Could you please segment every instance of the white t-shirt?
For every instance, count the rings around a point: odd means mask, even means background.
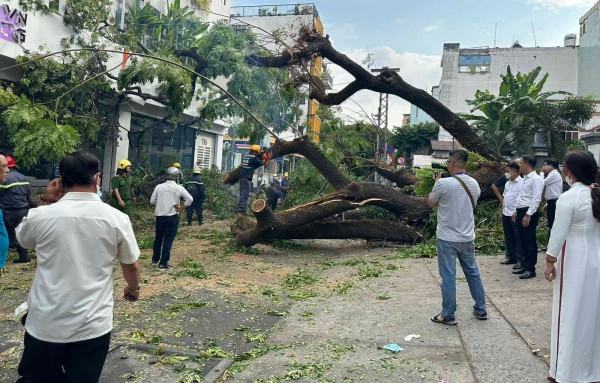
[[[37,256],[37,268],[28,298],[29,310],[25,327],[28,333],[39,340],[57,343],[67,343],[91,339],[104,335],[112,330],[113,314],[113,268],[115,259],[124,264],[132,264],[138,259],[140,252],[128,216],[102,202],[97,194],[68,192],[58,203],[30,210],[16,230],[17,238],[20,244],[29,249],[35,249]]]
[[[437,217],[438,222],[437,225],[436,238],[451,242],[469,242],[475,240],[473,208],[469,197],[460,182],[452,177],[439,179],[435,184],[432,191],[429,195],[429,199],[438,204]],[[475,204],[476,204],[481,192],[480,188],[476,180],[465,174],[456,175],[462,179],[471,193]]]

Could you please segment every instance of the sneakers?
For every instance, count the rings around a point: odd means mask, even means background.
[[[157,262],[152,261],[152,263],[151,261],[152,266],[157,266],[160,264]]]
[[[20,259],[15,259],[11,262],[16,263],[29,263],[30,261],[30,259],[22,259],[18,258]]]
[[[158,268],[159,271],[168,271],[172,269],[173,267],[171,265],[167,264],[165,265],[159,265]]]
[[[482,313],[478,313],[474,311],[473,312],[474,315],[477,319],[482,320],[486,320],[488,319],[488,315],[486,311],[485,311]]]

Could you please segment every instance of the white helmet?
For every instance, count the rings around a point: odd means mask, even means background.
[[[181,170],[175,167],[169,167],[167,170],[167,175],[175,177],[177,177],[181,174]]]
[[[194,166],[192,171],[194,174],[198,174],[201,173],[201,167],[199,166]]]

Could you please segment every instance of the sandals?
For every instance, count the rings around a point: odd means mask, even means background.
[[[454,317],[450,317],[444,318],[441,313],[440,313],[430,318],[432,322],[453,326],[457,324],[457,322]]]

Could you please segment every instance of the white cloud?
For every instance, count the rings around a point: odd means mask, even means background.
[[[395,24],[400,24],[398,25],[404,24],[408,21],[407,20],[403,18],[398,18],[394,20]]]
[[[425,25],[424,31],[426,32],[430,32],[435,30],[439,28],[440,26],[440,25],[436,23],[437,24],[430,24],[426,26]]]
[[[327,33],[333,36],[337,36],[341,39],[352,40],[358,40],[357,27],[355,24],[345,23],[338,25],[331,25],[327,27]]]
[[[384,66],[401,68],[399,73],[405,81],[416,87],[430,91],[431,87],[438,84],[441,77],[440,56],[431,56],[408,52],[399,52],[390,47],[385,46],[369,50],[359,49],[343,52],[355,62],[361,63],[371,52],[377,68]],[[371,91],[363,90],[351,97],[355,102],[349,100],[342,104],[344,114],[348,114],[357,119],[365,119],[365,112],[370,117],[378,112],[379,94]],[[389,96],[389,112],[388,125],[391,130],[393,126],[400,126],[402,122],[402,115],[410,112],[410,103],[394,95]],[[335,65],[331,65],[327,68],[333,76],[334,90],[340,91],[346,84],[354,79],[351,75]],[[356,103],[360,105],[365,111],[364,113]],[[353,114],[352,110],[359,112]]]
[[[582,8],[583,7],[591,7],[597,0],[530,0],[531,3],[541,5],[539,6],[545,7],[551,9],[563,8],[576,7]]]

